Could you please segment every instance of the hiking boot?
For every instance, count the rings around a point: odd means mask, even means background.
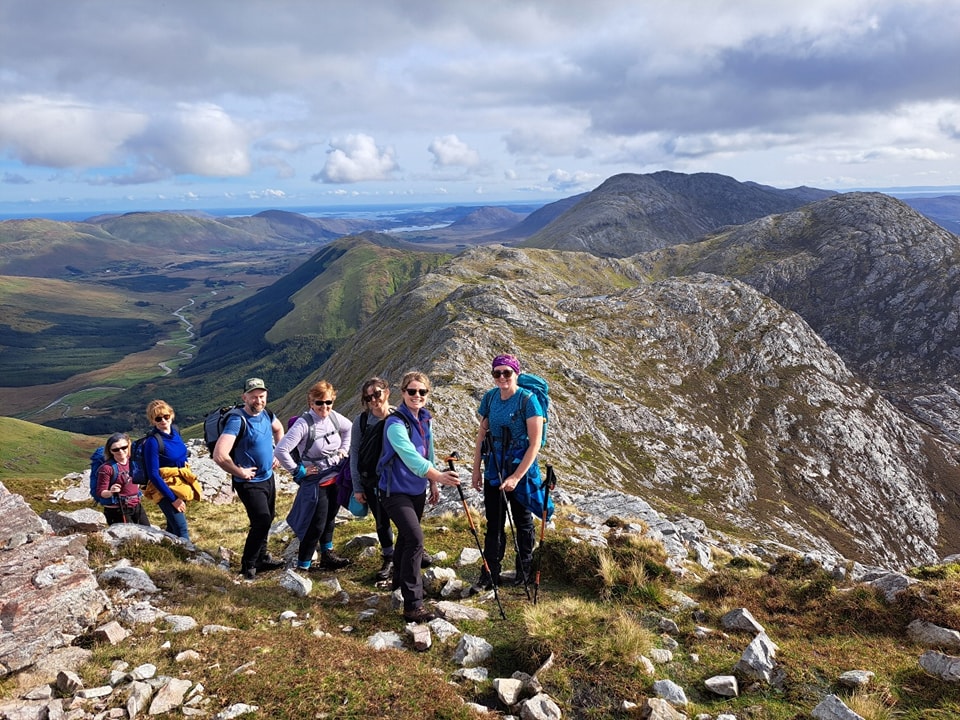
[[[337,555],[332,551],[322,551],[319,567],[323,569],[334,570],[342,569],[352,564],[352,561],[346,558]]]
[[[472,594],[475,594],[493,589],[494,583],[490,575],[484,570],[481,574],[476,583],[473,584],[470,589]],[[499,581],[496,585],[500,585]]]
[[[265,572],[275,570],[284,567],[285,563],[286,562],[269,554],[258,560],[256,567],[257,572]]]
[[[421,607],[408,611],[404,611],[403,616],[405,621],[409,623],[426,623],[439,617],[434,613],[421,606]]]
[[[424,551],[421,561],[420,568],[426,568],[430,567],[434,565],[434,560],[432,556],[428,553]]]
[[[374,578],[378,581],[384,581],[389,580],[392,576],[394,567],[392,557],[385,557],[380,568],[376,573]]]
[[[240,578],[244,580],[251,581],[255,580],[257,572],[255,568],[243,568],[240,573]]]

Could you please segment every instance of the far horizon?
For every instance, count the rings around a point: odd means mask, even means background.
[[[119,203],[86,201],[81,208],[77,202],[69,201],[58,203],[38,203],[31,209],[27,209],[30,203],[0,202],[0,221],[12,220],[43,219],[65,222],[78,222],[102,215],[119,215],[141,212],[156,212],[209,215],[215,217],[250,216],[272,210],[295,213],[311,217],[355,217],[367,215],[381,216],[386,213],[397,212],[439,210],[454,207],[542,207],[582,193],[572,193],[563,197],[522,200],[459,200],[438,198],[431,201],[419,200],[404,203],[395,198],[386,199],[382,202],[361,202],[337,204],[310,203],[261,205],[257,204],[228,206],[214,205],[175,206],[159,201],[124,207]],[[880,192],[901,199],[960,195],[960,185],[939,186],[865,187],[840,189],[830,188],[819,188],[839,193],[862,192]]]

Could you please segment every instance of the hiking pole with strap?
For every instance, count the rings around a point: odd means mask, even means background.
[[[491,583],[498,608],[502,619],[507,619],[500,601],[496,583],[493,581],[493,577],[488,563],[484,554],[481,542],[466,501],[464,493],[461,485],[457,485],[458,492],[471,530],[476,542],[483,564],[484,568],[491,579]],[[455,471],[455,461],[460,459],[459,454],[456,451],[447,457],[448,468]]]
[[[548,503],[551,490],[555,488],[556,484],[556,480],[552,465],[547,464],[547,468],[546,477],[540,489],[546,488],[543,503],[543,514],[541,520],[541,527],[540,540],[537,557],[537,567],[534,580],[533,599],[533,604],[537,605],[543,556],[543,547],[548,510]]]
[[[124,508],[123,500],[120,492],[114,492],[113,495],[118,507],[121,511],[122,521],[125,525],[127,522],[127,514]]]
[[[511,440],[510,430],[507,426],[503,426],[502,431],[500,454],[500,461],[497,465],[497,470],[500,483],[499,487],[505,515],[509,525],[514,546],[518,570],[521,574],[525,592],[528,600],[531,599],[527,575],[527,571],[524,569],[510,505],[506,492],[503,487],[503,469],[505,462],[505,457],[506,447],[510,444]]]

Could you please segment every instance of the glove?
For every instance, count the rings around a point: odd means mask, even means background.
[[[293,473],[293,479],[295,483],[300,484],[306,476],[307,472],[303,464],[299,464]]]

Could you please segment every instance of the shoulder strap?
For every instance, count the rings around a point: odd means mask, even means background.
[[[362,436],[366,431],[368,424],[368,410],[361,413],[359,420],[360,435]]]
[[[493,393],[499,392],[498,388],[492,388],[485,392],[482,402],[481,400],[481,406],[486,406],[488,414],[481,416],[488,419],[492,401],[493,397]]]

